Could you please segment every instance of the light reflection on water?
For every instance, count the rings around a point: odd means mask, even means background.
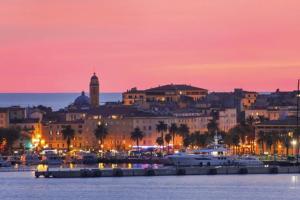
[[[117,168],[124,168],[128,169],[137,168],[142,168],[142,169],[151,167],[156,169],[163,166],[164,165],[152,164],[154,165],[148,164],[137,164],[127,163],[117,164],[109,163],[111,164],[104,163],[100,163],[98,164],[91,165],[73,164],[63,165],[59,166],[51,165],[50,166],[46,165],[40,165],[36,166],[36,169],[39,171],[48,171],[46,170],[53,168],[68,169],[73,169],[92,168],[97,168],[101,169],[112,168],[112,169]],[[33,165],[32,167],[34,167]]]

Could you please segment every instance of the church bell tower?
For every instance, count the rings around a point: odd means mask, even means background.
[[[99,92],[100,94],[99,87],[99,80],[97,76],[96,77],[96,73],[95,72],[91,78],[90,85],[90,96],[91,106],[92,108],[96,108],[99,107]]]

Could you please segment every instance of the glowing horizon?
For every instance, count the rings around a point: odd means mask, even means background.
[[[78,93],[83,90],[88,91],[89,78],[95,70],[100,79],[100,92],[122,92],[133,87],[144,89],[170,83],[179,84],[188,84],[214,91],[231,91],[235,88],[264,92],[274,91],[278,88],[282,90],[296,90],[297,81],[300,77],[300,1],[294,0],[274,0],[270,3],[259,0],[244,1],[228,0],[190,0],[186,1],[176,0],[118,0],[114,1],[94,0],[81,1],[77,0],[2,0],[0,4],[0,93],[27,92],[37,92],[41,93],[56,92],[74,92]]]

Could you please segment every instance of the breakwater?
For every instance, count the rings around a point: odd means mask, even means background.
[[[50,169],[46,171],[35,171],[35,177],[37,178],[41,177],[50,178],[76,178],[109,177],[123,177],[146,176],[173,176],[196,175],[219,175],[256,174],[295,174],[300,173],[300,167],[275,167],[270,167],[188,167],[174,168],[176,167],[154,169],[150,168],[142,169],[124,169],[120,168],[108,169]]]

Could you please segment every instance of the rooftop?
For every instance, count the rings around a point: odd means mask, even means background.
[[[206,89],[195,87],[190,85],[182,84],[167,84],[169,85],[165,85],[152,88],[146,90],[146,92],[159,91],[171,91],[184,90],[182,91],[187,90],[198,90],[207,91]]]

